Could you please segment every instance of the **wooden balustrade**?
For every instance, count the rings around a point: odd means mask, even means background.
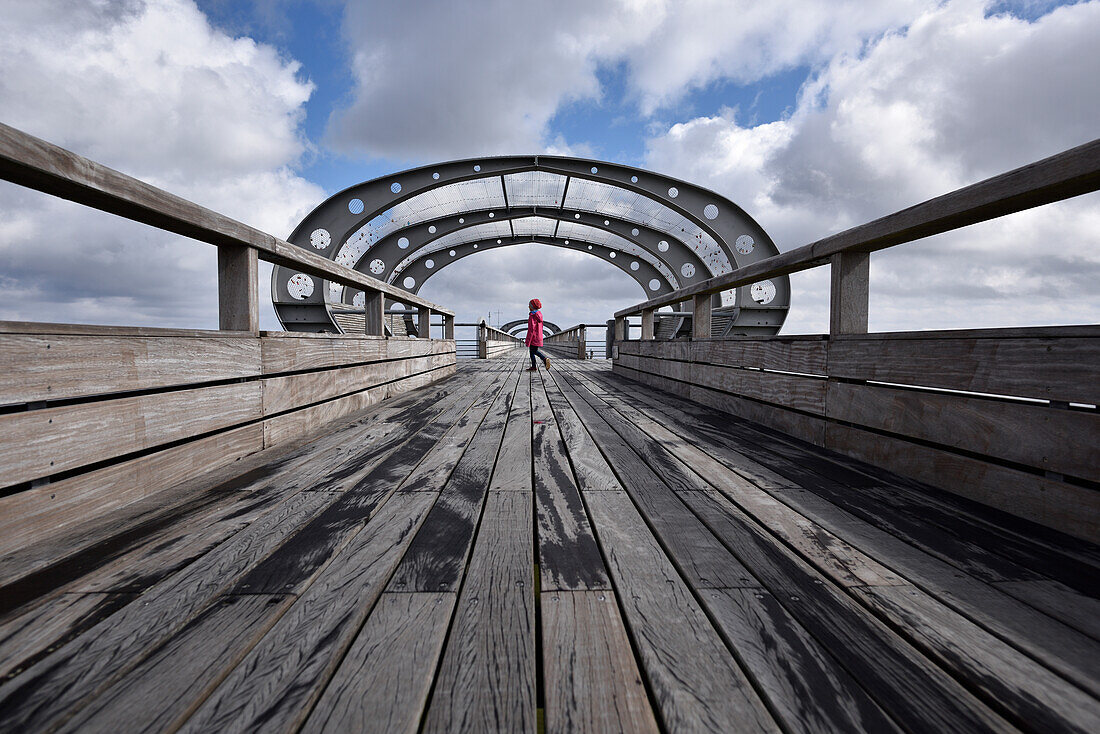
[[[565,352],[570,358],[574,357],[582,360],[587,358],[586,324],[578,324],[544,338],[544,345],[552,347],[566,347]]]
[[[479,358],[484,359],[510,355],[516,348],[523,346],[523,340],[489,325],[483,319],[478,325],[478,350]]]

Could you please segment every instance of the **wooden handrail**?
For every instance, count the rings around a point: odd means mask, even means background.
[[[62,198],[223,248],[228,252],[242,248],[256,252],[259,259],[295,269],[370,293],[381,293],[392,300],[453,317],[453,312],[407,291],[339,264],[259,230],[4,124],[0,123],[0,178]],[[227,267],[237,267],[238,263],[227,263]]]
[[[873,221],[682,289],[634,305],[616,312],[616,318],[649,312],[661,307],[703,297],[739,286],[836,262],[838,257],[849,256],[856,260],[866,260],[865,254],[1042,205],[1060,201],[1100,189],[1100,138],[1067,151],[943,195]]]

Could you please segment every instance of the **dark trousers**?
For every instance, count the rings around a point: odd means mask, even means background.
[[[531,361],[531,366],[536,368],[536,355],[545,362],[547,360],[547,356],[540,350],[538,346],[530,345],[529,349]]]

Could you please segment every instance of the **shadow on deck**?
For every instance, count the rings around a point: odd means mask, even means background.
[[[284,731],[536,731],[542,716],[547,731],[1100,731],[1100,549],[612,374],[605,363],[559,360],[550,372],[526,373],[523,358],[462,363],[454,376],[382,403],[311,438],[248,457],[167,506],[136,505],[54,542],[9,556],[0,569],[0,729],[7,731],[83,730]]]

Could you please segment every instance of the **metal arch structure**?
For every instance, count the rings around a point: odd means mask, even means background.
[[[521,332],[526,330],[527,319],[521,319],[509,322],[500,327],[500,330],[513,336]],[[559,333],[561,330],[559,326],[552,322],[544,321],[543,323],[544,333],[552,334]]]
[[[395,276],[401,287],[417,294],[426,280],[444,267],[476,253],[498,248],[526,244],[543,244],[578,251],[604,260],[634,279],[649,297],[667,294],[676,290],[675,283],[671,282],[655,267],[641,258],[633,257],[611,247],[582,240],[535,236],[490,239],[456,245],[447,251],[434,251],[416,257]]]
[[[613,163],[558,156],[505,156],[460,160],[416,168],[358,184],[332,196],[306,216],[289,238],[290,242],[334,261],[348,239],[377,217],[408,200],[451,185],[475,180],[500,178],[508,222],[531,216],[566,221],[564,211],[574,215],[574,221],[612,232],[650,253],[654,232],[670,245],[661,258],[677,279],[692,283],[682,275],[681,266],[700,259],[672,231],[612,216],[594,206],[591,211],[565,210],[569,187],[574,180],[588,181],[629,192],[674,212],[710,237],[732,267],[737,269],[779,253],[768,234],[736,204],[707,189],[663,175]],[[289,280],[297,274],[291,269],[275,267],[272,276],[272,300],[284,329],[300,331],[339,331],[328,305],[328,283],[308,280],[313,292],[291,291]],[[770,298],[765,304],[752,297],[757,286],[738,288],[731,312],[734,326],[744,325],[749,333],[776,333],[784,322],[790,299],[789,279],[785,276],[770,279]],[[559,207],[510,207],[506,177],[531,172],[551,174],[565,179]],[[410,244],[401,250],[419,251],[430,243],[425,234],[441,237],[440,224],[412,220],[390,237],[395,246],[403,238]],[[493,207],[474,207],[448,218],[457,231],[498,219]],[[369,264],[383,252],[372,247],[353,264],[371,275]],[[712,267],[696,268],[692,278],[705,280],[717,274]],[[389,278],[394,278],[394,256],[388,252]],[[514,237],[509,244],[536,241],[531,237]],[[738,240],[749,243],[748,249],[733,246]]]

